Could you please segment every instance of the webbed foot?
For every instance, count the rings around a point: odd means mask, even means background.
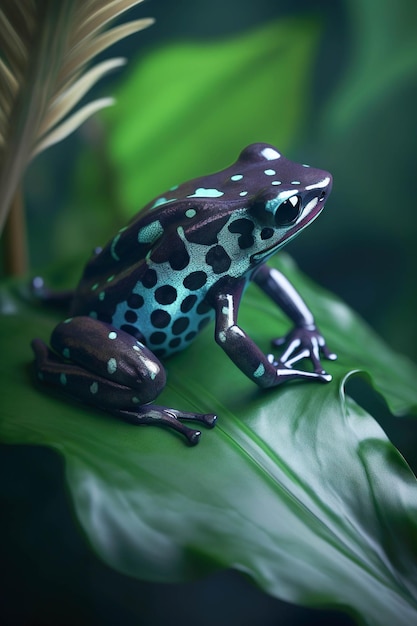
[[[336,360],[338,356],[329,350],[322,335],[314,325],[310,327],[297,327],[292,330],[285,336],[272,340],[272,345],[276,347],[283,347],[284,351],[279,359],[277,363],[287,368],[291,369],[294,364],[304,359],[309,359],[313,366],[313,371],[314,377],[324,382],[328,382],[332,380],[331,375],[326,372],[322,365],[320,358],[321,355],[328,360]]]

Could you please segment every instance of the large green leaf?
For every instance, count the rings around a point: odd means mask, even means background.
[[[338,605],[374,625],[409,625],[417,619],[417,487],[413,474],[372,417],[345,395],[345,382],[357,368],[369,373],[376,388],[383,392],[393,409],[400,412],[417,407],[416,367],[392,352],[343,304],[303,278],[286,256],[275,262],[300,289],[317,314],[317,321],[340,360],[328,365],[335,378],[331,384],[295,384],[262,393],[238,371],[213,341],[212,330],[207,329],[188,350],[167,361],[169,384],[160,401],[181,408],[216,411],[220,417],[215,430],[205,432],[197,448],[187,448],[179,437],[156,428],[128,426],[91,409],[43,393],[30,383],[27,366],[31,358],[29,342],[34,335],[46,339],[57,317],[32,303],[13,284],[2,290],[1,344],[3,356],[0,367],[3,385],[0,436],[3,442],[42,444],[54,448],[65,458],[67,481],[77,516],[93,548],[111,566],[132,576],[159,581],[183,580],[202,575],[216,568],[233,567],[248,574],[266,591],[286,600],[309,605]],[[253,285],[244,300],[240,322],[266,352],[270,337],[280,335],[288,325],[273,305]]]

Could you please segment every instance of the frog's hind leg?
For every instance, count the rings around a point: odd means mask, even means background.
[[[211,414],[205,415],[183,412],[149,403],[157,397],[165,385],[165,372],[163,366],[150,350],[130,335],[108,324],[86,317],[75,317],[58,325],[51,336],[52,352],[39,338],[33,341],[32,346],[35,353],[38,376],[43,382],[58,388],[63,392],[106,411],[119,418],[134,424],[151,424],[169,427],[184,435],[192,446],[197,443],[201,433],[182,424],[181,419],[198,421],[209,427],[214,426],[216,417]]]

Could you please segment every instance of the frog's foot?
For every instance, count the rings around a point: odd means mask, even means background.
[[[276,369],[277,383],[280,384],[291,380],[295,380],[299,379],[304,380],[308,380],[326,383],[330,382],[332,380],[332,376],[322,369],[319,371],[313,371],[313,372],[302,370],[293,369],[290,362],[286,361],[285,363],[276,360],[273,354],[268,354],[267,357],[268,362],[272,364]],[[308,357],[307,353],[304,357]]]
[[[313,367],[313,372],[318,378],[324,382],[329,382],[333,378],[324,369],[320,359],[321,355],[328,360],[334,360],[338,357],[329,350],[322,335],[314,325],[307,327],[296,327],[285,336],[271,340],[274,347],[281,347],[283,350],[278,362],[291,369],[294,364],[304,359],[310,360]]]
[[[138,408],[133,411],[129,410],[113,410],[112,414],[132,424],[140,424],[159,425],[171,428],[176,431],[185,436],[189,445],[195,445],[199,442],[201,435],[201,431],[190,428],[181,423],[179,420],[190,420],[199,422],[210,428],[214,428],[217,417],[215,414],[202,414],[179,411],[175,409],[150,404]]]

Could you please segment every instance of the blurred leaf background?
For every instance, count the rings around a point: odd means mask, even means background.
[[[417,6],[414,0],[319,0],[311,2],[304,0],[236,0],[204,2],[155,0],[146,6],[146,13],[156,16],[157,25],[112,49],[112,56],[127,55],[129,66],[96,89],[98,96],[112,92],[120,104],[86,125],[76,135],[37,158],[26,175],[25,184],[32,267],[39,271],[52,262],[77,264],[154,195],[179,181],[219,168],[234,160],[240,149],[249,141],[268,141],[277,145],[288,157],[330,170],[335,178],[334,191],[321,218],[287,249],[307,274],[345,299],[396,349],[417,358],[416,307],[416,222],[413,193],[415,174],[417,79],[417,40],[415,36]],[[69,527],[68,534],[92,573],[86,578],[95,591],[95,610],[86,607],[92,596],[77,587],[85,623],[91,623],[100,601],[100,578],[108,589],[126,585],[125,606],[116,605],[128,624],[134,593],[129,581],[110,573],[83,551]],[[262,615],[265,624],[299,622],[314,619],[314,613],[287,613],[288,607],[253,594],[254,615]],[[410,463],[415,459],[415,429],[406,421],[394,423],[387,418],[382,424]],[[233,623],[229,610],[240,611],[240,624],[250,623],[250,608],[243,602],[218,603],[217,623]],[[251,31],[250,67],[242,55],[232,59],[228,52],[231,41]],[[359,387],[354,392],[368,405],[378,403],[377,415],[384,416],[383,404]],[[219,594],[219,580],[192,591],[204,603],[204,593]],[[24,482],[26,471],[7,455],[7,472],[13,471]],[[27,507],[37,508],[37,502],[22,502],[15,508],[19,525]],[[241,597],[249,591],[232,577],[228,585]],[[277,48],[270,56],[263,54],[269,37],[272,42],[277,32]],[[217,68],[233,67],[229,77],[217,80]],[[40,471],[39,481],[51,485],[51,478]],[[62,568],[69,567],[62,556],[53,556]],[[335,623],[335,618],[319,616],[320,623]],[[52,489],[53,496],[65,508],[58,491]],[[144,590],[142,602],[157,591]],[[19,489],[15,487],[10,499],[19,499]],[[131,15],[143,18],[143,6]],[[280,67],[283,56],[286,60],[285,71]]]

